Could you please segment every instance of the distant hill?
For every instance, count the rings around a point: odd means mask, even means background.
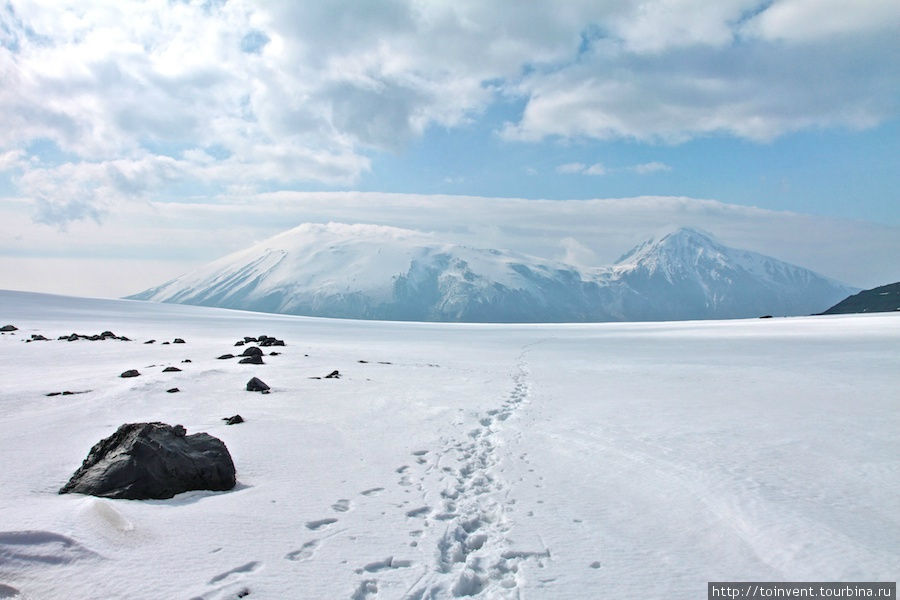
[[[820,314],[838,314],[900,311],[900,281],[860,292],[850,296],[822,313]]]
[[[615,265],[585,268],[505,250],[471,248],[444,242],[431,235],[387,226],[330,224],[305,224],[221,259],[164,284],[130,297],[135,299],[313,316],[392,320],[486,322],[583,322],[745,318],[763,315],[802,315],[819,311],[857,290],[803,268],[752,252],[725,247],[707,234],[687,227],[662,234],[630,250]]]

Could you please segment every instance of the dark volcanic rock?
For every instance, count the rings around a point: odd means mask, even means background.
[[[221,360],[234,358],[234,355],[232,354],[224,354],[217,357],[217,358]]]
[[[245,344],[246,343],[242,340],[238,340],[240,341],[235,342],[234,346],[237,347],[244,346]]]
[[[31,339],[35,341],[48,341],[48,338],[40,334],[31,334]]]
[[[266,392],[270,390],[270,387],[257,377],[252,377],[248,382],[246,386],[247,391],[255,392],[257,391],[262,392]]]
[[[241,356],[261,356],[263,353],[261,349],[257,347],[252,346],[245,349],[241,354]]]
[[[184,363],[190,363],[192,362],[191,359],[185,359],[180,362]]]
[[[152,344],[156,342],[156,340],[154,339],[150,339],[152,340],[145,341],[144,344]]]
[[[184,339],[180,338],[175,338],[173,341],[173,343],[178,344],[184,344],[186,343]]]
[[[184,427],[155,422],[124,424],[112,435],[96,444],[90,451],[83,463],[59,493],[80,493],[111,498],[132,499],[165,499],[186,491],[197,490],[223,491],[232,489],[236,483],[234,463],[223,441],[206,433],[200,433],[187,436]]]
[[[226,421],[226,425],[231,425],[243,423],[244,419],[238,413],[236,415],[222,419]]]
[[[274,351],[269,353],[269,356],[278,356],[281,354],[278,352]]]
[[[258,340],[257,339],[253,337],[246,336],[243,338],[245,343],[254,343]]]
[[[104,331],[100,334],[101,339],[102,338],[107,338],[111,337],[113,338],[117,337],[114,333],[108,330]]]
[[[140,374],[137,370],[133,369],[121,373],[120,377],[125,378],[135,377],[140,376]]]
[[[238,364],[265,364],[261,356],[259,355],[252,355],[241,359]]]
[[[0,328],[0,332],[10,332],[18,330],[19,329],[15,326],[10,324],[8,324],[1,327]]]
[[[167,390],[165,391],[168,393],[176,393],[180,392],[179,388],[175,387],[174,387]]]
[[[180,372],[183,371],[179,368],[172,366],[170,366],[163,369],[163,372]]]
[[[338,370],[334,370],[329,374],[324,377],[324,378],[328,379],[329,378],[340,378],[341,376]]]

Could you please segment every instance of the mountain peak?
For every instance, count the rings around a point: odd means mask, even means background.
[[[669,227],[659,230],[650,238],[634,247],[618,259],[615,264],[616,267],[630,267],[656,256],[678,253],[682,255],[695,253],[707,249],[712,250],[722,248],[712,235],[699,229],[681,226],[683,227]]]
[[[131,298],[304,315],[395,320],[524,322],[573,321],[648,320],[749,317],[764,314],[806,314],[823,310],[852,291],[807,270],[755,253],[727,248],[707,233],[690,227],[668,228],[629,252],[612,267],[587,269],[508,251],[466,247],[439,240],[434,234],[378,225],[329,223],[301,225]]]

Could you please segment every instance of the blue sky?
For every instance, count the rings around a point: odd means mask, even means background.
[[[848,257],[813,265],[853,283],[880,283],[879,278],[900,278],[890,261],[853,270],[852,262],[900,251],[888,241],[900,236],[900,4],[893,0],[680,0],[529,2],[434,1],[228,2],[41,2],[0,0],[0,114],[5,115],[0,140],[0,274],[9,287],[78,293],[124,294],[305,220],[375,222],[439,231],[452,219],[452,231],[479,240],[490,226],[492,243],[530,252],[550,252],[548,243],[529,245],[528,239],[555,237],[558,248],[572,248],[570,238],[604,260],[612,248],[668,224],[714,226],[725,242],[780,250],[795,260],[815,260],[814,245],[844,221]],[[571,201],[657,197],[658,203],[633,202],[633,215],[613,209],[603,230],[582,230],[583,221],[600,215]],[[535,231],[546,214],[538,199],[555,200],[572,221],[542,235],[520,236],[504,222],[532,218]],[[797,213],[807,220],[792,245],[749,228],[779,230],[756,217],[790,223]],[[704,222],[708,200],[725,205],[730,221]],[[449,219],[445,207],[465,204],[466,218]],[[174,230],[186,234],[175,244],[168,238]],[[114,277],[122,288],[103,283]]]

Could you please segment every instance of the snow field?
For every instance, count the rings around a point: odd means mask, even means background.
[[[266,315],[184,306],[70,298],[2,292],[0,318],[21,328],[14,336],[0,336],[0,453],[4,466],[0,498],[0,583],[24,598],[498,598],[699,597],[709,580],[894,580],[900,559],[900,466],[897,380],[900,364],[900,317],[889,315],[678,323],[510,326],[361,322]],[[56,493],[94,444],[124,422],[157,419],[221,437],[233,455],[240,483],[231,493],[190,492],[165,501],[118,501]],[[259,367],[215,359],[241,338],[265,333],[287,341]],[[135,341],[55,341],[63,333],[99,333],[108,328]],[[267,396],[243,390],[254,374],[273,387]],[[237,413],[247,422],[227,427],[221,418]],[[22,343],[32,333],[42,333],[54,341]],[[121,380],[119,372],[137,368],[143,376]],[[309,379],[340,369],[341,380]],[[46,393],[66,390],[88,393],[48,397]],[[178,336],[188,343],[160,345]],[[169,364],[184,371],[161,373]]]

